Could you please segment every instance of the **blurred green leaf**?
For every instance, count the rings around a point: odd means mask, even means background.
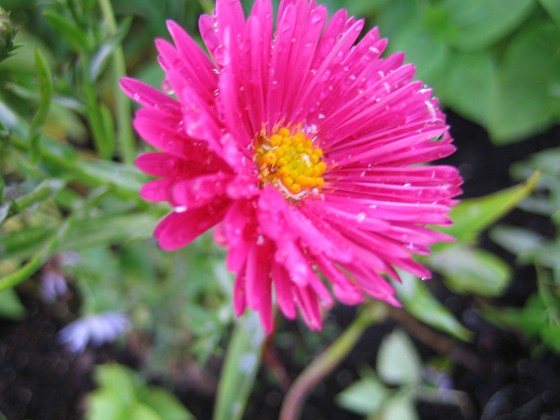
[[[511,42],[506,50],[498,71],[498,80],[496,93],[490,111],[488,129],[493,140],[498,144],[505,144],[520,140],[560,119],[560,27],[541,22],[537,22],[532,25],[524,27],[520,32]]]
[[[410,338],[402,330],[396,329],[382,340],[377,357],[376,369],[380,377],[387,383],[393,385],[406,385],[419,383],[421,374],[421,360]]]
[[[18,321],[22,320],[25,316],[26,310],[16,293],[13,289],[8,289],[0,293],[0,317],[2,317]]]
[[[402,51],[406,53],[406,61],[414,64],[417,70],[416,78],[429,82],[436,80],[446,67],[449,54],[449,50],[443,39],[434,37],[420,19],[415,19],[408,24],[400,27],[398,31],[392,35],[389,47],[391,52]]]
[[[354,383],[337,395],[336,400],[337,404],[350,411],[363,415],[370,415],[378,413],[390,394],[390,391],[372,374],[371,374]]]
[[[462,244],[449,247],[428,257],[428,264],[442,274],[445,278],[447,285],[457,293],[472,293],[484,296],[500,296],[511,280],[511,269],[505,262],[493,254],[486,251]]]
[[[151,408],[141,403],[135,403],[131,408],[128,414],[128,418],[136,420],[166,420],[162,413],[157,413]]]
[[[97,390],[90,393],[87,400],[88,404],[85,416],[86,420],[127,420],[129,419],[125,403],[119,399],[118,395],[109,390]]]
[[[95,378],[100,387],[112,393],[117,396],[122,405],[129,406],[137,401],[136,393],[135,389],[137,381],[133,379],[135,372],[127,367],[113,363],[97,366],[95,373]]]
[[[164,420],[184,420],[195,419],[177,399],[165,390],[153,387],[145,387],[138,390],[138,398],[142,403],[151,408],[154,412],[159,414],[160,418]]]
[[[132,23],[132,19],[130,16],[122,22],[115,33],[103,42],[92,56],[90,67],[90,78],[95,81],[103,71],[116,49],[120,47],[122,41],[130,29]]]
[[[245,406],[253,386],[256,375],[260,365],[261,349],[265,336],[256,313],[250,311],[237,320],[233,334],[229,342],[226,358],[222,369],[213,420],[237,420],[242,418]]]
[[[41,53],[37,48],[35,51],[35,61],[39,92],[39,106],[32,120],[29,130],[29,141],[32,160],[37,161],[40,156],[39,148],[40,132],[47,118],[52,98],[53,91],[52,76],[50,68]]]
[[[449,334],[461,340],[468,341],[473,334],[463,326],[444,305],[437,300],[429,291],[425,283],[405,272],[399,272],[404,282],[400,283],[393,283],[399,299],[403,303],[405,309],[416,318],[421,321],[432,327]]]
[[[83,53],[91,52],[93,46],[87,34],[80,28],[73,23],[66,17],[51,10],[44,12],[45,18],[75,51]]]
[[[560,26],[560,2],[557,0],[540,0],[541,5],[543,6],[552,18],[556,23],[556,24]]]
[[[452,51],[448,60],[444,74],[436,86],[436,95],[442,98],[443,102],[460,114],[484,126],[487,124],[490,102],[497,83],[495,60],[488,51],[475,52],[475,53]]]
[[[534,0],[443,0],[440,6],[447,15],[453,29],[448,35],[448,40],[451,45],[461,50],[469,51],[480,50],[489,46],[510,33],[529,15],[535,4]]]
[[[418,416],[416,412],[415,404],[409,396],[405,395],[401,395],[397,394],[389,400],[384,408],[381,418],[383,420],[417,420]]]
[[[499,245],[518,258],[522,263],[531,254],[540,248],[545,243],[545,238],[539,234],[526,228],[521,228],[512,226],[498,225],[493,228],[490,232],[490,238]]]
[[[436,228],[454,237],[458,240],[464,242],[473,242],[482,231],[486,229],[514,208],[520,201],[531,193],[537,184],[540,174],[536,171],[525,183],[499,191],[495,193],[478,198],[466,199],[452,209],[451,213],[454,223],[451,227]],[[451,245],[449,243],[432,247],[438,250]]]

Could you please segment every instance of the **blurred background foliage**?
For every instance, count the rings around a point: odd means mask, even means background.
[[[266,340],[251,315],[235,321],[231,306],[232,278],[223,265],[224,251],[215,246],[210,235],[203,236],[187,249],[171,253],[161,252],[151,238],[154,225],[168,210],[165,206],[143,203],[137,193],[146,177],[131,166],[135,156],[148,149],[131,132],[132,103],[118,90],[118,79],[128,74],[157,87],[164,83],[152,39],[167,36],[165,20],[172,17],[197,38],[197,16],[214,8],[211,0],[0,0],[0,120],[0,317],[25,323],[27,301],[38,301],[63,327],[74,325],[92,346],[114,339],[106,330],[123,336],[120,346],[139,360],[136,371],[116,365],[100,365],[96,371],[98,389],[88,396],[87,418],[108,418],[99,413],[114,412],[113,418],[188,418],[188,411],[163,388],[151,389],[145,378],[158,378],[169,390],[190,371],[210,371],[218,382],[216,365],[224,361],[221,378],[212,391],[217,393],[214,418],[239,419],[254,389],[262,355],[273,373],[275,364],[270,362],[270,346],[291,352],[298,373],[348,325],[332,316],[321,334],[306,332],[304,327],[280,322],[273,339]],[[418,77],[432,87],[444,107],[485,128],[496,146],[524,141],[560,122],[560,2],[553,0],[325,0],[330,12],[346,7],[350,14],[366,17],[368,27],[378,25],[382,36],[390,38],[389,52],[402,51],[416,65]],[[445,230],[457,238],[456,243],[438,245],[423,262],[440,275],[449,293],[477,298],[477,309],[489,322],[521,333],[535,350],[560,352],[560,251],[560,150],[558,145],[513,166],[511,174],[517,185],[486,196],[466,199],[454,209],[455,226]],[[414,400],[441,401],[440,385],[425,372],[447,375],[453,368],[452,360],[422,360],[406,332],[397,328],[382,340],[375,365],[365,367],[353,384],[340,393],[336,403],[347,410],[374,418],[397,419],[416,418]],[[474,336],[461,322],[461,314],[450,310],[434,293],[431,285],[403,275],[404,283],[395,287],[408,313],[460,346]],[[517,266],[534,266],[534,294],[516,307],[497,304],[511,282]],[[553,220],[554,233],[498,224],[502,217],[516,207]],[[91,316],[115,313],[127,317],[129,329],[83,322]],[[485,234],[515,257],[515,267],[479,243],[481,233]],[[468,396],[451,388],[444,401],[457,406],[469,418]],[[367,305],[381,307],[383,316],[372,317],[360,331],[391,314],[398,322],[403,315],[371,302]],[[242,1],[249,11],[252,0]]]

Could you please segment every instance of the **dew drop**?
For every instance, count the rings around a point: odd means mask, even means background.
[[[187,206],[177,206],[173,208],[176,213],[183,213],[187,211],[188,210]]]
[[[356,218],[359,224],[360,223],[364,221],[366,217],[365,213],[361,212],[357,214]]]

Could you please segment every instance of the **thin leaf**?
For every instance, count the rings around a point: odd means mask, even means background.
[[[525,183],[490,194],[483,197],[463,200],[461,203],[454,207],[451,213],[454,223],[452,226],[438,229],[456,238],[457,240],[465,242],[472,242],[479,234],[505,215],[514,208],[520,201],[531,193],[537,184],[538,180],[540,176],[539,172],[535,172]],[[440,249],[450,245],[448,244],[434,246],[433,249]]]
[[[245,406],[254,382],[260,363],[261,349],[265,336],[255,313],[249,312],[237,321],[228,349],[220,380],[214,415],[214,420],[237,420],[242,418]]]
[[[53,11],[48,10],[44,14],[45,18],[63,37],[68,44],[77,52],[85,53],[90,52],[92,48],[92,44],[87,34],[83,30],[72,23],[65,17]]]
[[[6,318],[18,321],[24,319],[26,312],[26,310],[19,298],[13,289],[8,289],[0,293],[0,316]]]
[[[419,320],[434,328],[449,334],[459,339],[466,341],[470,340],[472,333],[461,324],[446,307],[439,302],[429,291],[425,283],[402,271],[400,275],[403,279],[403,283],[393,283],[399,299],[407,311]]]
[[[446,284],[455,291],[459,293],[466,293],[492,297],[500,296],[511,281],[511,268],[502,260],[493,254],[485,251],[461,244],[444,249],[428,257],[428,264],[444,276]]]
[[[35,60],[36,72],[39,85],[39,106],[30,126],[29,133],[29,139],[31,155],[33,161],[37,161],[40,156],[39,147],[40,133],[47,118],[50,107],[53,91],[52,78],[51,69],[38,49],[35,49]]]

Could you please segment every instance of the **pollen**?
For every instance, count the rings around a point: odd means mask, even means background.
[[[291,198],[299,199],[311,192],[320,191],[324,184],[323,176],[327,168],[323,159],[323,151],[310,140],[302,130],[291,130],[285,126],[276,130],[269,137],[263,130],[256,139],[254,160],[258,168],[261,185],[270,184],[276,187],[283,193]]]

